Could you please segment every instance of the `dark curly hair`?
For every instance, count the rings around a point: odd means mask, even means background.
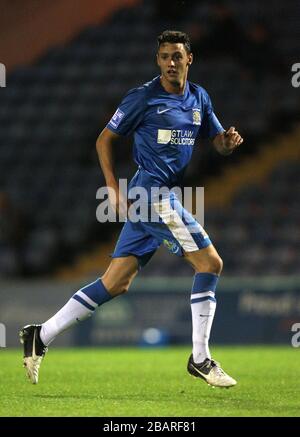
[[[170,30],[166,30],[158,36],[157,40],[158,44],[158,50],[160,46],[160,45],[166,43],[182,43],[184,46],[187,53],[190,54],[191,52],[191,46],[189,36],[185,33],[180,31]]]

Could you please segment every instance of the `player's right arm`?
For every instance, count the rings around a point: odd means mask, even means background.
[[[112,149],[114,143],[120,136],[109,129],[105,127],[98,137],[96,143],[96,149],[98,154],[100,165],[104,175],[109,194],[109,198],[111,205],[114,210],[119,212],[120,215],[126,215],[127,206],[125,200],[119,191],[119,186],[116,177],[114,168],[113,153]]]
[[[116,202],[114,199],[115,196],[109,195],[109,199],[112,207],[118,211],[120,215],[126,214],[126,209],[127,205],[125,199],[119,191],[119,187],[117,181],[114,170],[112,149],[114,141],[121,136],[127,136],[132,134],[142,120],[146,103],[144,86],[130,90],[125,96],[109,122],[97,139],[96,146],[101,167],[106,181],[107,187],[114,191],[116,195]]]

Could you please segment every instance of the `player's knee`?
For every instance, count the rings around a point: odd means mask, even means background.
[[[113,290],[113,292],[115,296],[118,295],[125,294],[129,289],[129,285],[131,284],[119,284],[121,285],[117,285]]]
[[[129,289],[130,285],[132,281],[129,279],[121,279],[123,280],[118,280],[112,283],[107,287],[107,291],[113,296],[117,296],[126,293]]]
[[[214,256],[210,263],[210,267],[213,274],[214,273],[218,275],[220,275],[222,271],[223,267],[223,261],[220,256],[216,255],[218,256]]]
[[[219,275],[221,274],[223,267],[223,261],[220,256],[216,254],[217,255],[211,256],[209,257],[204,260],[202,259],[194,266],[197,273],[198,272],[202,272],[213,273]]]

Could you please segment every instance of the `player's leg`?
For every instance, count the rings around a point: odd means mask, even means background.
[[[224,372],[218,363],[212,359],[209,349],[209,339],[216,308],[216,302],[215,293],[219,277],[222,270],[223,262],[212,244],[207,247],[197,251],[184,253],[184,258],[194,267],[195,273],[191,295],[191,307],[193,332],[192,336],[193,346],[193,351],[188,362],[188,370],[193,376],[200,377],[213,386],[228,387],[235,385],[236,381]]]
[[[104,275],[100,278],[77,291],[66,304],[52,317],[41,325],[28,325],[20,331],[20,337],[21,341],[24,345],[24,364],[26,368],[28,376],[33,383],[37,383],[40,364],[47,350],[47,347],[56,336],[73,325],[91,316],[97,307],[107,302],[113,298],[127,291],[132,281],[140,268],[146,264],[152,256],[159,245],[159,242],[145,232],[139,224],[134,224],[127,220],[121,232],[113,254],[113,259]]]
[[[222,270],[222,261],[216,250],[213,246],[209,237],[203,228],[194,218],[181,204],[175,196],[171,196],[153,205],[161,220],[156,224],[145,224],[151,233],[164,243],[169,250],[179,256],[184,256],[187,261],[191,264],[195,271],[191,300],[193,331],[193,353],[190,358],[188,366],[189,372],[198,376],[202,377],[209,383],[213,385],[224,386],[230,386],[237,383],[227,375],[222,370],[211,358],[208,345],[210,334],[215,312],[216,306],[215,292],[219,276]],[[199,369],[191,371],[191,365],[200,367],[204,366],[205,370],[198,371]]]
[[[222,270],[223,262],[212,244],[207,247],[197,251],[184,253],[185,259],[191,264],[195,271],[191,297],[191,306],[193,330],[193,360],[198,363],[202,362],[207,358],[211,358],[209,347],[209,342],[210,334],[215,312],[216,306],[215,292],[218,280]]]
[[[94,312],[96,308],[109,301],[115,297],[127,291],[133,279],[138,271],[138,261],[133,255],[127,257],[111,259],[112,260],[107,270],[102,277],[78,290],[60,311],[42,325],[40,337],[43,342],[47,347],[51,343],[56,336],[78,322],[82,321],[91,316]]]
[[[83,321],[92,315],[97,307],[117,296],[127,291],[131,283],[138,271],[138,261],[136,257],[132,256],[117,258],[112,260],[107,270],[102,277],[78,290],[62,308],[53,316],[41,325],[26,325],[20,332],[20,339],[24,346],[24,366],[32,383],[36,384],[38,381],[39,368],[42,360],[47,350],[47,346],[52,342],[57,335],[79,322]]]
[[[124,257],[113,258],[109,266],[104,274],[101,279],[107,291],[114,297],[127,292],[134,278],[137,274],[139,269],[139,265],[138,260],[135,256],[128,256]]]

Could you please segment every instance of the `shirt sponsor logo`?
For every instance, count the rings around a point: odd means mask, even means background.
[[[169,143],[171,139],[171,135],[172,131],[171,130],[159,129],[158,128],[158,132],[157,143],[160,144],[167,144]]]
[[[109,123],[111,125],[115,128],[117,128],[119,125],[121,121],[125,114],[124,112],[123,112],[118,108],[112,117]]]
[[[194,145],[195,141],[193,137],[194,132],[191,130],[172,130],[158,129],[157,143],[160,144],[190,145]]]

